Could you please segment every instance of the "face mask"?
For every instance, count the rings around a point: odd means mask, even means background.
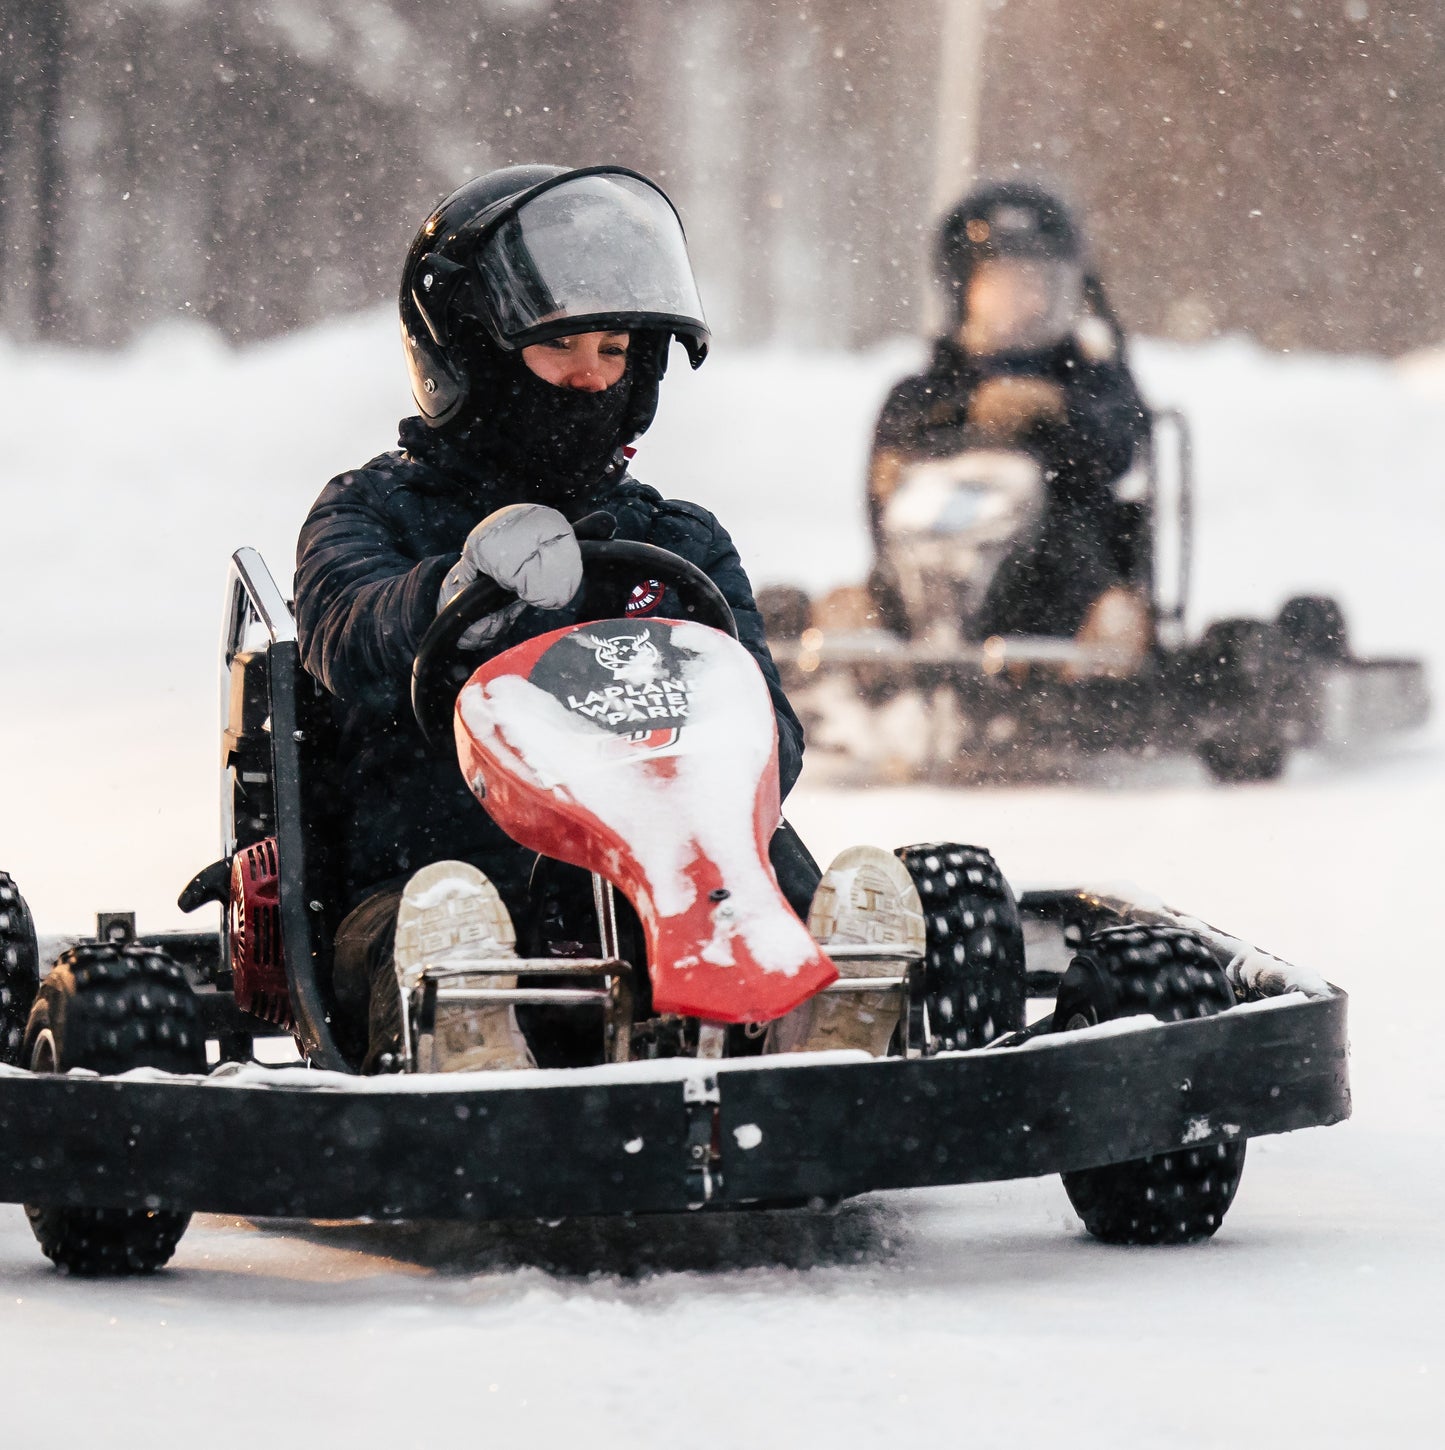
[[[494,389],[487,412],[468,429],[468,445],[524,485],[531,496],[545,500],[580,494],[600,478],[623,441],[620,435],[633,388],[630,368],[616,384],[598,393],[556,386],[535,375],[518,357]]]

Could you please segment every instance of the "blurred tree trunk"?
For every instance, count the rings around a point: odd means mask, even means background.
[[[34,290],[33,324],[39,337],[57,339],[64,332],[66,308],[60,274],[65,176],[63,153],[63,84],[67,22],[64,0],[30,0],[28,9],[34,40],[34,67],[30,92],[33,107],[35,144],[34,179],[35,224],[32,235]]]
[[[971,184],[977,165],[979,120],[985,17],[983,0],[938,0],[938,114],[934,156],[932,204],[935,212],[941,214],[957,200]]]
[[[16,178],[20,165],[20,121],[18,101],[18,59],[21,37],[19,32],[20,0],[0,0],[0,324],[9,310],[6,306],[16,268],[15,251],[19,244],[18,230],[19,196]]]
[[[1112,0],[1108,6],[1080,6],[1069,0],[1012,0],[989,13],[981,157],[990,174],[1030,173],[1062,185],[1081,207],[1121,314],[1128,325],[1188,341],[1239,330],[1276,347],[1397,353],[1445,336],[1445,137],[1445,2],[1397,7],[1361,0],[1326,6],[1247,6],[1228,0]]]
[[[4,258],[5,312],[23,331],[47,338],[56,338],[65,324],[59,267],[64,178],[62,73],[66,26],[64,0],[7,0],[0,12],[0,204],[0,242]]]

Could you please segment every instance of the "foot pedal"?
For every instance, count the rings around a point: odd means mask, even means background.
[[[409,1003],[431,967],[445,970],[445,986],[438,989],[432,1021],[419,1025],[418,1037],[430,1037],[430,1051],[416,1054],[422,1070],[455,1071],[531,1068],[536,1063],[518,1026],[513,1006],[503,1003],[448,1002],[445,997],[446,989],[508,989],[516,987],[516,975],[480,974],[469,978],[464,969],[470,961],[515,956],[515,932],[511,919],[492,882],[480,870],[465,862],[441,861],[420,870],[407,883],[398,909],[394,957],[405,1022],[410,1019]]]
[[[925,926],[920,899],[907,869],[895,855],[878,847],[862,846],[847,849],[834,860],[819,882],[808,917],[808,929],[826,952],[835,947],[897,947],[901,954],[922,955],[925,948]],[[785,1052],[861,1049],[875,1056],[885,1056],[898,1027],[907,992],[891,986],[879,991],[826,989],[769,1026],[766,1051]],[[906,961],[884,956],[875,959],[842,957],[836,961],[844,984],[872,977],[896,978],[908,976]]]

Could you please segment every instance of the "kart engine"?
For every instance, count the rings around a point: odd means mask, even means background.
[[[288,1030],[294,1026],[284,962],[280,914],[278,856],[274,837],[268,837],[237,851],[233,858],[228,915],[228,942],[236,1005],[244,1011]]]

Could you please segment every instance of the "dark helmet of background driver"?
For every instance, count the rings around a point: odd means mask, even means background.
[[[519,354],[505,354],[475,319],[478,312],[470,281],[476,234],[486,217],[542,183],[567,174],[572,168],[543,164],[520,164],[498,169],[469,181],[446,197],[425,220],[409,246],[402,272],[399,300],[401,331],[413,396],[423,420],[432,427],[465,426],[485,416],[495,390],[521,362]],[[671,335],[663,331],[635,332],[629,349],[631,397],[617,443],[629,442],[646,430],[655,415],[660,381],[665,370]],[[434,337],[415,301],[424,259],[439,257],[459,269],[457,295],[449,301],[449,314],[464,325],[449,328],[443,341]]]
[[[938,280],[947,301],[951,327],[961,324],[970,277],[981,262],[998,257],[1029,256],[1083,262],[1083,239],[1067,207],[1057,196],[1035,182],[1011,181],[988,184],[976,188],[944,216],[939,226],[935,256]]]

